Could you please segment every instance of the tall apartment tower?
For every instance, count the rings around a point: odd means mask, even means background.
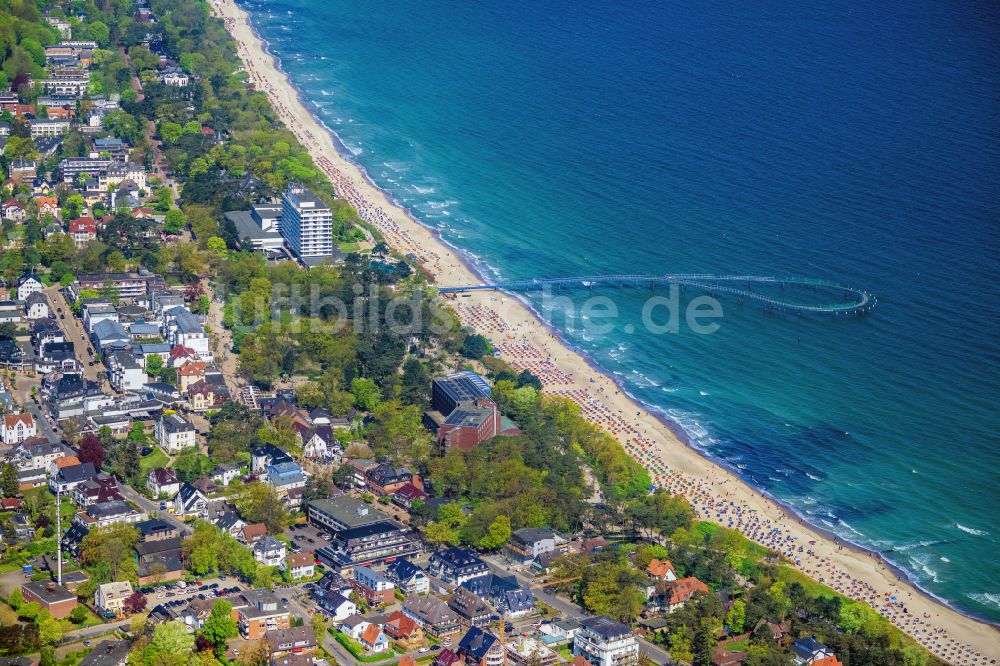
[[[295,256],[308,265],[318,264],[320,259],[332,257],[334,253],[332,233],[333,222],[330,208],[314,193],[298,185],[289,185],[283,196],[280,226],[280,233]]]

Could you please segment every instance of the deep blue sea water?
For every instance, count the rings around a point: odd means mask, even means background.
[[[1000,5],[991,2],[859,1],[664,2],[392,0],[254,0],[244,5],[296,83],[375,181],[473,258],[491,279],[627,272],[799,274],[863,286],[879,296],[876,312],[861,320],[833,321],[779,317],[728,300],[718,333],[653,335],[640,331],[644,290],[594,290],[616,300],[621,316],[611,333],[568,332],[567,336],[636,395],[682,425],[694,445],[729,464],[820,526],[886,554],[924,588],[965,610],[1000,622],[1000,492],[998,488],[1000,317]]]

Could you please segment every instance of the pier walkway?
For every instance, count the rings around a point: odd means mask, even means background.
[[[442,294],[491,290],[508,291],[534,291],[550,289],[592,288],[596,286],[640,286],[677,285],[699,289],[711,295],[724,294],[759,305],[768,310],[795,314],[840,317],[862,316],[874,308],[878,300],[868,291],[823,280],[809,278],[741,275],[688,274],[646,275],[642,274],[619,274],[576,277],[546,278],[503,281],[487,284],[439,287]],[[782,290],[786,287],[809,287],[818,294],[827,293],[836,300],[831,303],[804,303],[754,291],[755,287],[770,287]]]

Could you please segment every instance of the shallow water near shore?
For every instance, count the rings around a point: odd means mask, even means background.
[[[823,278],[866,287],[880,298],[872,317],[835,322],[774,316],[727,299],[718,333],[651,335],[639,318],[648,290],[603,288],[563,294],[579,304],[595,294],[612,298],[621,314],[610,332],[586,332],[580,314],[567,320],[532,296],[536,308],[566,332],[568,339],[614,375],[627,390],[681,425],[692,445],[718,458],[822,528],[882,553],[925,589],[967,612],[1000,621],[997,449],[1000,341],[997,254],[1000,238],[1000,72],[995,56],[998,7],[808,2],[795,6],[714,2],[700,4],[484,3],[283,0],[243,3],[289,75],[375,181],[477,262],[484,275],[505,278],[632,272],[784,274]]]

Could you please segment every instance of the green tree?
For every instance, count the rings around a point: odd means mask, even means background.
[[[173,203],[173,194],[170,188],[165,186],[155,189],[154,196],[155,201],[154,206],[157,210],[165,213],[170,210]]]
[[[2,475],[0,478],[0,482],[2,482],[2,488],[4,496],[10,498],[18,494],[20,485],[17,471],[13,464],[7,463],[3,466]]]
[[[62,212],[64,220],[67,221],[80,217],[85,204],[83,197],[77,193],[69,196],[62,206]]]
[[[157,354],[152,354],[147,357],[146,362],[146,372],[153,377],[158,377],[164,366],[163,358]]]
[[[459,503],[451,502],[440,507],[438,511],[438,520],[427,524],[423,529],[425,538],[432,544],[457,546],[460,542],[460,529],[467,519]]]
[[[400,396],[401,401],[407,404],[413,404],[425,408],[430,402],[430,378],[425,365],[415,358],[411,358],[404,362]]]
[[[92,40],[98,43],[99,46],[103,47],[109,45],[110,33],[110,29],[107,24],[100,21],[96,21],[91,23],[87,26],[86,30]]]
[[[43,610],[39,613],[37,622],[39,630],[40,640],[45,645],[52,645],[60,641],[63,635],[62,625],[59,621],[51,616],[47,611]]]
[[[20,587],[15,587],[11,592],[8,598],[8,605],[16,611],[20,609],[24,604],[24,599]]]
[[[380,396],[378,388],[371,378],[354,378],[351,382],[351,392],[354,396],[355,404],[359,409],[366,411],[371,411],[378,405]]]
[[[228,255],[228,249],[225,240],[217,236],[211,236],[206,243],[206,249],[213,254],[221,258],[226,258]]]
[[[18,614],[19,618],[27,620],[37,624],[36,620],[38,619],[42,610],[40,604],[37,602],[34,601],[22,604]]]
[[[120,109],[110,112],[103,120],[103,127],[118,137],[124,140],[134,144],[138,141],[141,131],[139,123],[126,111]]]
[[[492,352],[492,346],[487,338],[481,335],[473,334],[466,337],[462,345],[460,353],[463,357],[476,360]]]
[[[55,649],[50,645],[46,645],[41,648],[40,653],[39,666],[57,666],[58,662],[55,653]]]
[[[745,621],[746,604],[741,600],[735,600],[732,605],[729,612],[726,617],[726,625],[733,634],[739,634],[743,632]]]
[[[425,460],[431,450],[432,436],[423,425],[421,409],[415,405],[403,405],[396,400],[380,403],[373,411],[373,423],[368,433],[372,449],[380,456],[388,458],[395,464],[400,465]]]
[[[86,620],[88,616],[88,612],[85,606],[77,606],[71,611],[70,616],[70,620],[75,624],[82,624]]]
[[[188,632],[185,624],[179,621],[167,621],[155,627],[151,645],[158,653],[168,655],[189,655],[193,650],[195,638]]]
[[[847,634],[861,634],[867,636],[873,636],[879,633],[881,618],[875,610],[863,602],[850,602],[842,605],[840,609],[839,625]]]
[[[288,417],[276,417],[271,422],[261,426],[257,433],[257,438],[261,444],[271,444],[288,452],[296,455],[301,453],[301,437],[295,429],[292,420]]]
[[[511,525],[509,517],[501,514],[495,518],[488,528],[488,532],[479,541],[477,545],[480,548],[486,550],[495,550],[500,548],[510,539],[511,533]]]
[[[263,523],[267,526],[269,534],[279,534],[284,531],[287,524],[287,512],[274,487],[267,483],[253,482],[243,486],[234,498],[234,502],[241,515],[249,523]]]
[[[672,657],[678,661],[686,663],[691,663],[694,658],[693,649],[694,637],[694,633],[688,625],[682,624],[670,634],[669,641],[669,651]]]
[[[30,138],[17,136],[10,136],[4,150],[4,155],[13,161],[19,158],[27,159],[35,159],[38,155],[37,149]]]
[[[236,622],[231,617],[232,606],[229,602],[221,599],[214,603],[210,612],[203,625],[203,634],[217,649],[223,647],[228,639],[236,636],[238,632]]]
[[[180,234],[186,222],[184,214],[180,209],[173,208],[175,209],[168,210],[165,216],[164,227],[164,231],[169,234],[176,235]]]
[[[108,526],[93,528],[81,543],[81,560],[88,566],[102,565],[107,567],[108,580],[103,582],[126,580],[135,580],[137,572],[133,554],[133,550],[139,540],[138,530],[133,525],[123,524],[113,524]]]
[[[712,666],[712,653],[716,644],[716,629],[710,618],[703,618],[699,621],[695,630],[692,645],[692,650],[693,656],[692,663],[696,666]]]

